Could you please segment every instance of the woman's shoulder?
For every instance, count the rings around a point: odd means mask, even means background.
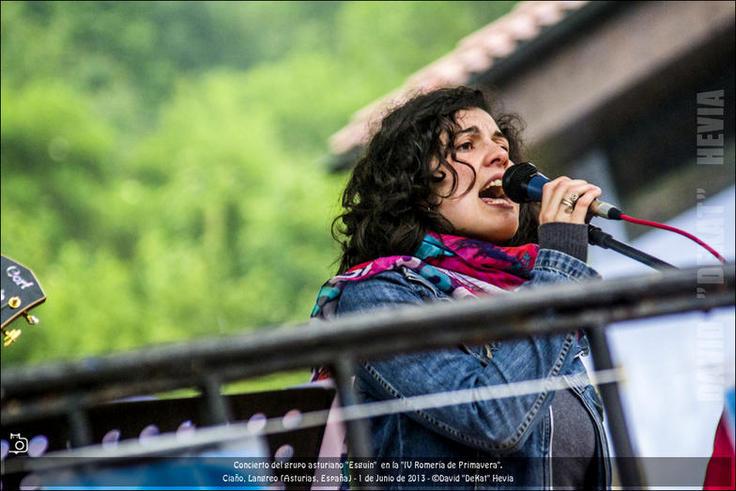
[[[343,287],[337,307],[337,314],[343,314],[354,311],[367,310],[382,306],[422,303],[433,294],[426,286],[411,280],[405,272],[398,270],[386,270],[370,278],[358,281],[348,281]]]

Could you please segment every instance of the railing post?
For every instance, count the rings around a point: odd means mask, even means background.
[[[338,398],[342,407],[359,405],[353,389],[353,378],[355,363],[352,357],[343,355],[337,358],[332,365],[333,376],[337,387]],[[372,457],[373,453],[369,428],[366,420],[350,419],[346,423],[349,456],[361,459],[368,459]],[[352,470],[355,479],[360,483],[356,488],[361,489],[370,488],[366,477],[370,471],[359,466]]]
[[[620,394],[618,381],[613,382],[600,385],[598,389],[601,395],[608,420],[613,448],[615,455],[615,461],[619,474],[621,486],[625,489],[646,489],[646,483],[633,448]],[[606,336],[605,326],[595,326],[585,330],[591,345],[591,356],[595,371],[614,369],[614,365]]]
[[[221,382],[218,376],[210,375],[206,375],[202,380],[200,387],[204,398],[202,409],[203,415],[203,421],[210,425],[225,424],[231,420],[231,412],[226,398],[221,394]]]
[[[92,434],[89,420],[85,408],[75,402],[75,403],[69,405],[69,408],[67,412],[67,418],[69,425],[69,431],[70,443],[72,447],[82,447],[92,443]]]

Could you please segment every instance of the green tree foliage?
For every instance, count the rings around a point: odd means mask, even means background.
[[[326,139],[343,125],[356,110],[401,84],[408,75],[452,49],[459,39],[510,10],[514,2],[2,2],[2,116],[0,155],[3,252],[34,269],[50,300],[36,311],[44,323],[27,330],[12,349],[3,349],[2,366],[101,354],[148,344],[244,331],[255,327],[306,321],[319,285],[333,273],[338,250],[329,235],[330,221],[339,212],[339,193],[346,176],[329,174],[324,164]]]

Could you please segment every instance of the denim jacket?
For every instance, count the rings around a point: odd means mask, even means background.
[[[552,482],[551,448],[554,423],[550,405],[555,391],[455,405],[377,417],[370,420],[375,457],[402,460],[444,458],[496,461],[507,458],[524,469],[509,470],[514,482],[502,483],[485,481],[467,482],[470,471],[457,469],[462,479],[443,485],[450,489],[499,489],[505,488],[548,489]],[[603,422],[602,404],[594,388],[590,385],[580,356],[588,353],[588,340],[572,332],[565,334],[532,337],[496,342],[489,346],[466,346],[421,353],[404,354],[385,359],[361,362],[356,371],[355,389],[362,401],[369,402],[456,390],[477,388],[534,379],[563,376],[566,380],[577,379],[576,387],[571,387],[592,417],[596,430],[596,459],[598,488],[610,487],[610,466]],[[365,311],[373,308],[451,299],[420,276],[407,269],[402,271],[386,271],[362,282],[349,283],[343,290],[336,314]],[[541,249],[532,272],[532,278],[522,288],[563,281],[579,281],[598,277],[597,273],[580,260],[556,250]],[[394,483],[384,488],[397,489],[438,488],[438,483]],[[588,383],[579,384],[580,376]]]

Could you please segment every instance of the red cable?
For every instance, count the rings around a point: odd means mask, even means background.
[[[625,214],[620,214],[621,219],[631,223],[657,228],[677,233],[697,243],[706,249],[722,263],[726,263],[726,259],[722,256],[714,249],[703,241],[695,236],[687,232],[672,226],[652,221],[645,220],[633,217]]]

